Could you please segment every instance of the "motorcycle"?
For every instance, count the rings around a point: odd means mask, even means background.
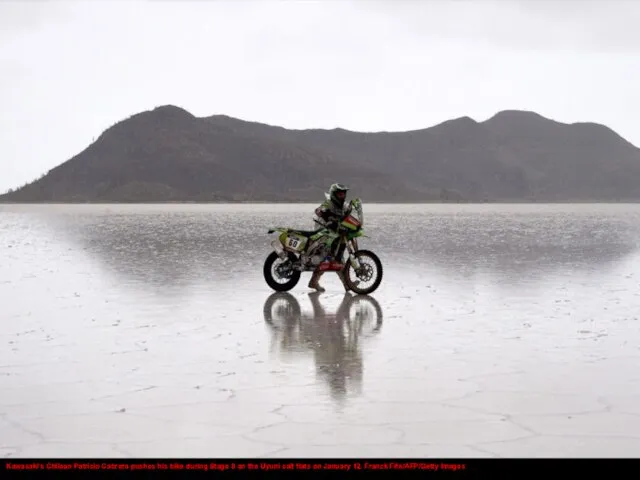
[[[358,237],[366,237],[363,230],[363,211],[360,199],[351,199],[345,214],[339,224],[337,232],[322,227],[313,231],[308,231],[289,228],[275,227],[268,230],[268,234],[279,233],[278,239],[270,243],[274,250],[265,259],[263,271],[266,282],[276,292],[285,292],[294,288],[299,281],[302,272],[323,271],[342,272],[348,288],[357,294],[367,295],[375,291],[382,281],[383,271],[382,263],[376,254],[370,250],[359,249]],[[373,281],[367,288],[360,285]],[[331,261],[332,252],[336,252],[335,259]]]

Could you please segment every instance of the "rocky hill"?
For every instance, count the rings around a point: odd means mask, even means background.
[[[177,201],[318,201],[329,184],[337,181],[348,184],[364,201],[387,202],[471,201],[634,201],[640,199],[640,150],[605,126],[589,123],[565,124],[552,121],[532,112],[503,111],[483,123],[464,117],[417,131],[363,133],[344,130],[292,130],[221,116],[199,118],[176,106],[163,106],[133,116],[114,125],[83,151],[34,182],[0,197],[4,202],[152,202]]]

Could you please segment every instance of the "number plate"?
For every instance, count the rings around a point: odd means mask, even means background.
[[[286,242],[286,247],[290,249],[295,251],[299,251],[303,250],[306,243],[306,238],[302,237],[303,238],[296,236],[288,236]]]

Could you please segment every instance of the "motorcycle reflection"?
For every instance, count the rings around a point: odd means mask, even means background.
[[[303,312],[297,299],[289,293],[278,292],[269,296],[264,305],[264,320],[272,330],[274,345],[284,354],[312,352],[316,366],[316,374],[328,384],[332,398],[337,401],[343,401],[349,393],[360,394],[363,371],[363,361],[360,346],[361,339],[377,334],[382,326],[383,316],[381,307],[373,297],[362,295],[345,294],[337,310],[329,314],[320,302],[320,292],[309,293],[313,314]]]

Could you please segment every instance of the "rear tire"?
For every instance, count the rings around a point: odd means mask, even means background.
[[[297,270],[292,270],[287,282],[283,283],[279,283],[273,276],[272,272],[274,263],[281,260],[276,252],[271,252],[266,259],[263,268],[263,274],[266,282],[269,286],[271,288],[277,292],[285,292],[294,288],[300,280],[301,272]],[[292,253],[288,252],[288,261],[292,263],[296,261],[296,256]]]
[[[377,272],[377,277],[371,286],[367,288],[360,288],[353,283],[359,280],[353,267],[348,260],[343,271],[344,275],[345,281],[350,289],[357,294],[362,295],[368,295],[376,290],[379,286],[383,277],[383,267],[381,261],[375,253],[367,250],[358,250],[354,255],[359,261],[361,257],[367,257],[374,261]]]

